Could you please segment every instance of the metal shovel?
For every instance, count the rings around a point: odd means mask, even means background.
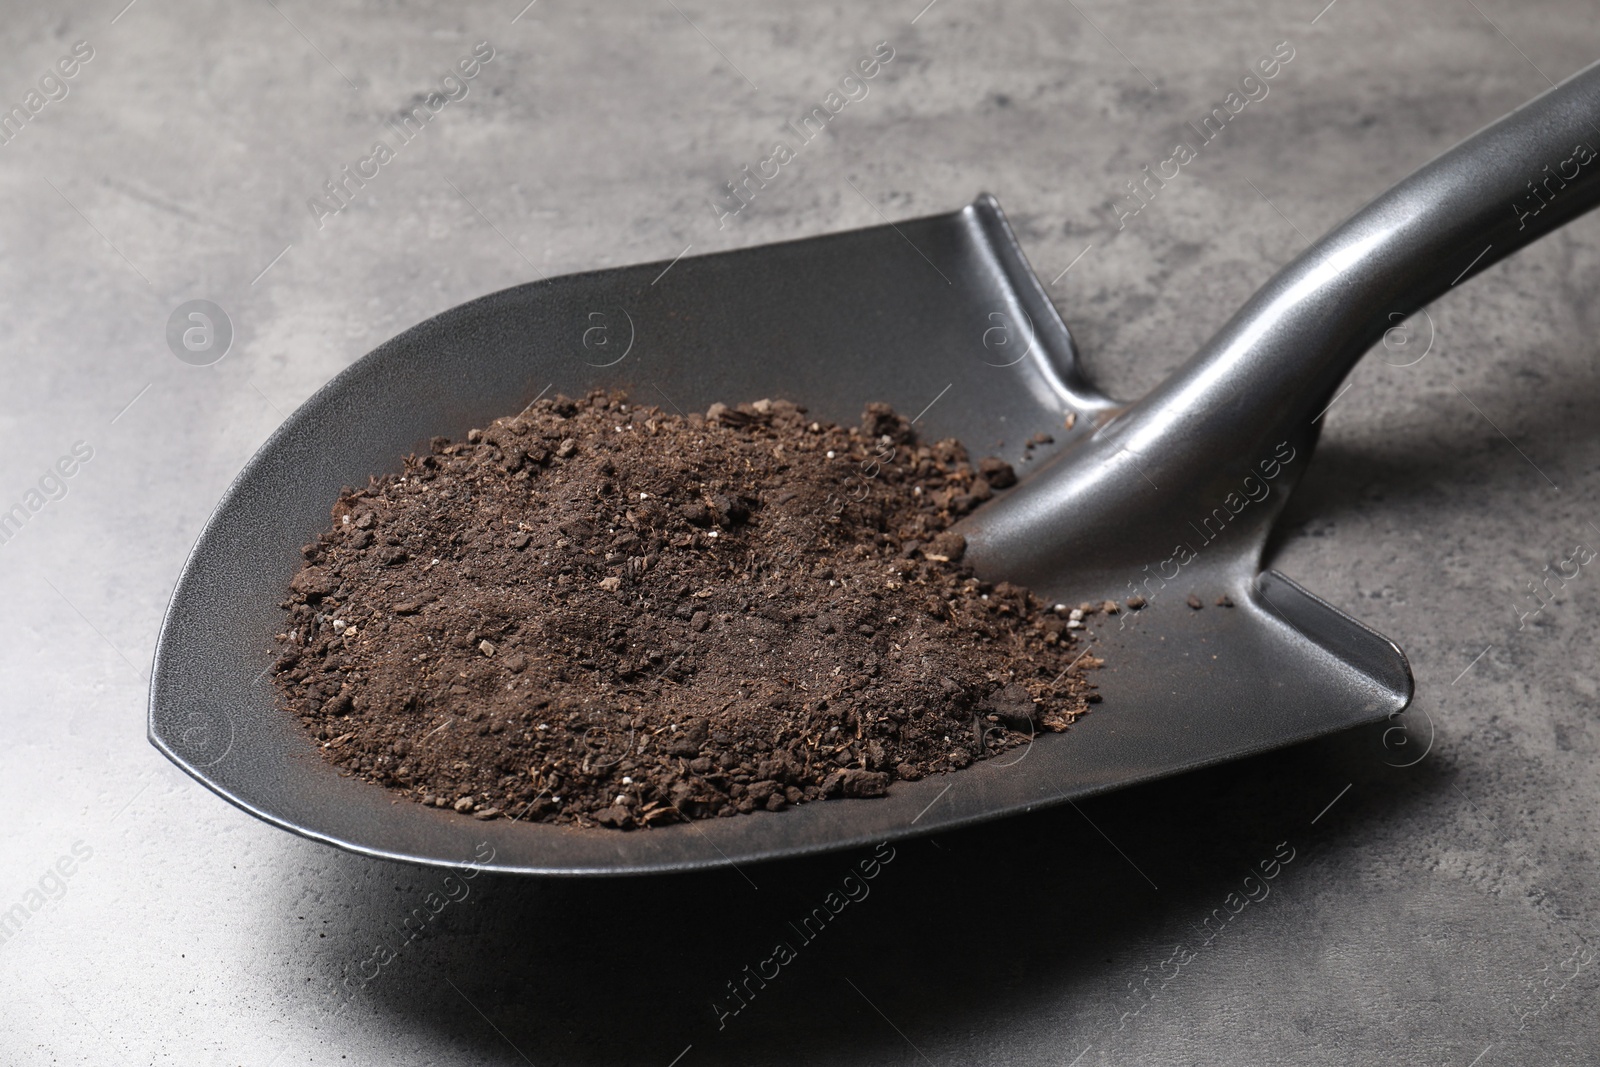
[[[1408,661],[1392,643],[1274,572],[1259,570],[1268,533],[1311,458],[1321,413],[1356,360],[1390,328],[1440,294],[1593,206],[1600,194],[1600,65],[1593,66],[1478,133],[1382,195],[1277,273],[1185,366],[1131,406],[1104,397],[1080,374],[1072,341],[991,196],[950,214],[753,249],[557,278],[502,291],[450,310],[394,338],[336,377],[279,427],[228,489],[187,561],[164,620],[150,693],[150,740],[176,763],[232,803],[280,827],[373,857],[538,874],[603,874],[684,870],[853,847],[1000,817],[1284,746],[1399,714],[1413,694]],[[1145,599],[1142,610],[1090,616],[1102,703],[1070,729],[954,774],[895,784],[886,799],[825,801],[793,809],[626,833],[472,818],[393,799],[384,788],[341,776],[276,701],[269,668],[284,589],[342,485],[360,485],[436,435],[459,436],[550,391],[576,394],[597,387],[628,389],[636,401],[684,411],[766,396],[790,398],[826,420],[853,421],[868,400],[917,413],[924,438],[959,437],[981,455],[998,439],[1024,479],[965,520],[969,560],[983,578],[1014,580],[1057,602]],[[1038,433],[1054,437],[1024,464],[1025,442]]]

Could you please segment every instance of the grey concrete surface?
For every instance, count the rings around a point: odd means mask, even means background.
[[[1,506],[20,502],[76,444],[93,453],[1,548],[0,906],[13,916],[0,949],[0,1061],[9,1064],[1142,1064],[1587,1064],[1600,1048],[1598,577],[1585,567],[1535,616],[1523,593],[1544,567],[1600,545],[1599,218],[1581,221],[1447,295],[1406,342],[1373,352],[1350,379],[1276,548],[1275,566],[1399,642],[1413,660],[1418,701],[1393,732],[1348,736],[993,826],[903,845],[872,891],[722,1027],[711,1004],[847,871],[849,856],[680,878],[567,884],[477,878],[412,941],[396,930],[443,876],[345,855],[261,825],[167,766],[143,737],[147,675],[163,607],[183,558],[227,482],[280,419],[336,372],[399,330],[465,299],[548,274],[712,251],[953,209],[982,189],[998,194],[1099,381],[1121,396],[1148,389],[1301,246],[1438,151],[1600,55],[1600,24],[1579,0],[979,3],[975,0],[837,5],[671,0],[584,6],[556,0],[419,4],[116,0],[0,7],[0,106],[27,105],[27,93],[81,39],[94,53],[0,150]],[[1110,203],[1259,58],[1287,39],[1295,57],[1215,142],[1120,230]],[[882,40],[895,56],[859,99],[739,214],[720,221],[710,201]],[[306,201],[389,134],[385,124],[485,40],[494,58],[343,210],[319,220]],[[169,313],[195,297],[216,301],[236,329],[230,352],[211,367],[180,362],[165,341]],[[1245,904],[1246,876],[1265,862],[1276,876]]]

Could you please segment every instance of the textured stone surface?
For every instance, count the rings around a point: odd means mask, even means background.
[[[860,900],[804,945],[789,930],[851,871],[852,856],[674,879],[568,884],[455,879],[340,854],[265,827],[176,773],[143,740],[146,679],[163,606],[186,551],[227,482],[281,418],[338,370],[405,326],[466,299],[538,276],[736,247],[951,209],[982,188],[998,194],[1045,281],[1093,246],[1051,289],[1098,379],[1123,396],[1156,383],[1301,245],[1442,149],[1600,54],[1600,27],[1582,2],[1301,3],[994,4],[963,0],[847,7],[711,2],[519,6],[162,2],[8,5],[0,25],[8,108],[79,38],[96,55],[0,154],[4,507],[81,440],[94,455],[0,552],[0,676],[4,676],[0,908],[28,911],[0,949],[6,1063],[672,1063],[709,1063],[1580,1064],[1600,1042],[1594,970],[1600,915],[1596,861],[1600,579],[1586,571],[1521,631],[1514,605],[1526,581],[1581,543],[1599,549],[1596,333],[1600,219],[1584,219],[1439,301],[1426,358],[1375,351],[1351,377],[1276,549],[1275,565],[1405,647],[1419,682],[1405,747],[1355,735],[899,849]],[[1107,203],[1280,39],[1297,51],[1272,88],[1119,232]],[[305,201],[482,39],[497,51],[471,85],[320,231]],[[896,56],[859,100],[722,229],[709,200],[884,39]],[[192,297],[220,303],[237,329],[231,352],[210,368],[179,362],[163,337],[169,312]],[[797,955],[737,1012],[726,985],[771,956],[776,939],[794,940]],[[1250,868],[1293,851],[1258,903],[1240,904]],[[45,874],[81,840],[71,876]],[[26,910],[39,886],[60,899]]]

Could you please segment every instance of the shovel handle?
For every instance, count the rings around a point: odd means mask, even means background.
[[[1208,565],[1227,561],[1242,579],[1253,577],[1260,546],[1316,443],[1322,413],[1354,364],[1385,332],[1433,299],[1600,202],[1600,65],[1596,63],[1473,135],[1382,194],[1277,272],[1194,356],[1158,387],[1053,462],[1007,498],[993,502],[964,523],[973,565],[1026,582],[1121,579],[1130,568],[1192,547]],[[1288,472],[1271,486],[1271,498],[1232,521],[1227,511],[1259,482],[1262,467]],[[1214,514],[1239,552],[1213,548],[1211,532],[1194,524]]]
[[[1359,358],[1395,324],[1455,286],[1600,203],[1600,66],[1597,62],[1458,144],[1368,204],[1278,272],[1176,373],[1128,412],[1117,435],[1124,447],[1166,467],[1158,437],[1170,447],[1187,447],[1183,437],[1218,419],[1255,428],[1241,436],[1280,439],[1283,430],[1317,416]],[[1230,451],[1260,443],[1239,440]]]

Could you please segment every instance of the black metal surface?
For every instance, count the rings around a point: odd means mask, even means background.
[[[162,630],[151,691],[151,741],[188,771],[234,804],[287,829],[366,854],[432,864],[461,864],[484,839],[495,847],[490,869],[523,873],[596,874],[680,870],[844,848],[991,819],[1271,749],[1399,713],[1411,697],[1410,669],[1395,646],[1259,565],[1265,539],[1316,443],[1315,411],[1381,330],[1455,282],[1592,206],[1600,187],[1591,167],[1538,219],[1514,218],[1523,172],[1577,137],[1600,108],[1600,76],[1593,67],[1419,171],[1283,269],[1182,371],[1130,409],[1099,396],[1078,374],[1071,340],[989,197],[950,215],[738,252],[554,279],[504,291],[446,312],[380,347],[317,393],[264,445],[225,495],[183,570]],[[639,400],[685,411],[762,396],[790,397],[826,419],[853,420],[870,399],[925,413],[922,431],[1017,460],[1025,479],[966,523],[972,561],[987,578],[1013,577],[1060,601],[1148,596],[1145,610],[1094,619],[1102,704],[1069,731],[947,777],[895,785],[885,800],[814,803],[793,810],[625,834],[492,822],[392,801],[384,789],[340,777],[274,702],[266,669],[283,590],[342,484],[360,484],[436,434],[452,435],[518,409],[546,389],[575,394],[596,387],[625,387]],[[1056,437],[1046,469],[1027,474],[1021,445],[1039,430]]]
[[[1390,645],[1362,663],[1340,658],[1281,620],[1249,586],[1230,585],[1240,607],[1202,612],[1151,610],[1098,637],[1104,703],[1070,732],[948,778],[897,784],[887,800],[816,803],[785,812],[626,834],[491,822],[391,801],[385,789],[341,777],[279,709],[265,673],[284,588],[342,485],[360,484],[436,434],[453,435],[524,405],[545,388],[571,393],[616,385],[662,407],[701,411],[715,400],[784,395],[831,419],[854,419],[867,400],[884,399],[911,414],[935,401],[920,423],[926,435],[952,435],[1019,460],[1027,437],[1048,430],[1061,446],[1083,435],[1110,405],[1077,375],[1070,338],[1022,259],[992,199],[953,214],[777,246],[680,261],[663,276],[658,264],[532,283],[461,306],[407,332],[358,362],[311,399],[262,447],[222,500],[178,581],[158,648],[151,700],[151,738],[171,758],[230,801],[282,827],[367,854],[438,864],[459,863],[485,838],[495,847],[495,870],[558,873],[608,873],[691,868],[841,848],[990,818],[1282,745],[1398,711],[1410,689]],[[1074,431],[1062,429],[1068,411],[1077,413]]]

